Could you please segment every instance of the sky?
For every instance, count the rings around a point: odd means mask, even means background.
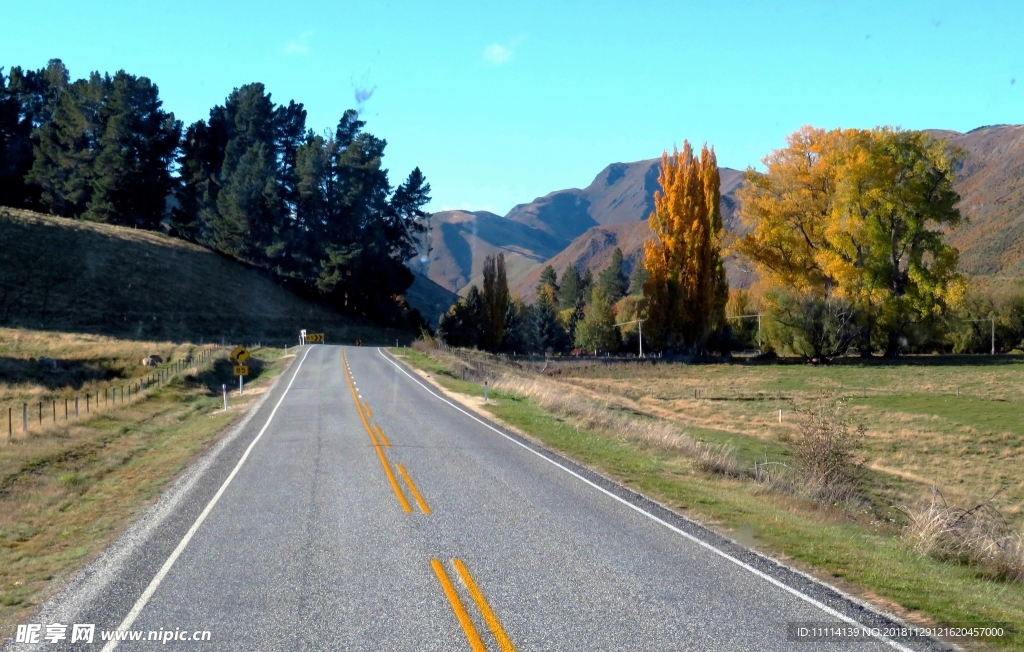
[[[653,158],[687,140],[714,146],[721,167],[754,167],[801,125],[868,128],[881,125],[966,131],[985,125],[1024,123],[1024,12],[1016,2],[684,2],[568,2],[552,0],[533,2],[422,2],[307,0],[287,2],[197,2],[0,0],[0,67],[42,68],[50,58],[62,58],[74,78],[122,69],[156,82],[165,106],[187,125],[204,117],[238,85],[262,81],[277,103],[302,102],[308,111],[307,125],[319,133],[332,129],[347,108],[360,108],[368,132],[388,140],[384,161],[396,186],[418,165],[433,188],[429,209],[488,210],[499,214],[555,190],[587,186],[607,164]]]

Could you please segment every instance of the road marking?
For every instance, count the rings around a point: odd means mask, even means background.
[[[859,628],[868,635],[902,652],[913,652],[915,651],[891,639],[872,632],[871,628],[788,585],[760,570],[727,553],[635,505],[552,459],[535,450],[491,425],[430,389],[384,353],[382,349],[378,348],[379,354],[432,396],[510,441],[628,507],[711,552],[744,569],[798,598],[847,623]],[[704,527],[692,521],[697,527]]]
[[[396,464],[396,466],[402,476],[405,480],[414,498],[424,514],[430,514],[431,511],[423,499],[409,476],[404,468],[401,464]]]
[[[390,448],[390,444],[384,434],[379,425],[374,425],[379,438],[386,448]]]
[[[354,384],[348,370],[346,358],[343,349],[341,355],[344,362],[345,360],[346,374],[358,412],[364,426],[369,435],[389,481],[404,511],[408,513],[413,512],[401,489],[379,444],[374,436],[373,432],[362,410],[360,401],[358,400]]]
[[[364,402],[363,405],[366,413],[368,417],[372,419],[373,418],[373,414],[368,404]]]
[[[453,563],[460,577],[480,611],[497,642],[503,652],[516,652],[516,649],[509,638],[467,569],[462,560],[455,558]]]
[[[160,569],[126,616],[117,629],[123,631],[129,629],[153,595],[174,564],[241,468],[247,459],[250,453],[266,431],[295,380],[304,361],[312,349],[306,351],[296,368],[290,381],[260,431],[246,449],[234,468]],[[103,647],[101,652],[110,652],[117,647],[119,641],[111,640]]]
[[[474,652],[486,652],[484,645],[458,595],[448,577],[439,559],[431,559],[431,565],[458,620]]]

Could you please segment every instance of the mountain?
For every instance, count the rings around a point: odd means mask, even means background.
[[[947,241],[961,251],[960,267],[963,272],[974,275],[1024,277],[1024,125],[997,125],[978,128],[966,133],[935,130],[931,132],[964,149],[968,155],[956,173],[957,180],[955,187],[961,196],[960,209],[967,222],[947,235]]]
[[[540,271],[549,263],[561,275],[569,264],[596,272],[608,263],[615,246],[622,249],[628,269],[636,262],[650,233],[645,220],[653,210],[653,197],[661,158],[627,163],[613,163],[602,170],[586,188],[555,191],[526,204],[517,205],[503,218],[491,213],[450,212],[439,214],[446,223],[444,237],[435,240],[429,275],[435,281],[455,292],[465,291],[470,283],[479,283],[483,256],[503,249],[511,262],[510,251],[520,254],[510,265],[510,287],[527,301],[533,300]],[[961,270],[970,275],[1024,277],[1024,125],[995,125],[961,133],[942,129],[930,132],[966,150],[966,159],[957,169],[955,187],[961,195],[960,209],[966,222],[946,235],[948,241],[961,251]],[[746,230],[736,217],[736,192],[743,182],[743,172],[728,168],[720,168],[723,222],[727,232],[742,233]],[[725,262],[731,287],[748,287],[754,279],[748,262],[728,257]],[[509,231],[528,237],[529,244],[518,249],[509,246],[512,238],[492,235]]]
[[[0,207],[0,325],[41,330],[96,333],[131,339],[190,341],[265,342],[297,342],[299,329],[325,333],[328,342],[349,342],[359,339],[375,342],[409,341],[409,333],[363,324],[295,295],[256,270],[203,247],[150,231],[89,222]]]
[[[414,280],[411,286],[406,290],[405,297],[409,305],[418,310],[423,318],[432,326],[438,323],[439,318],[453,304],[458,300],[458,295],[451,291],[439,285],[419,272],[414,272]]]
[[[480,284],[484,257],[502,252],[505,256],[506,268],[510,283],[516,282],[538,264],[555,255],[569,244],[569,239],[557,238],[546,231],[484,211],[471,212],[461,211],[444,211],[431,216],[431,248],[427,265],[422,265],[417,261],[410,261],[409,266],[443,288],[455,292],[465,289],[472,283]]]
[[[658,187],[659,158],[629,163],[614,163],[602,170],[587,188],[555,191],[526,204],[517,205],[504,217],[484,211],[443,211],[433,215],[431,250],[426,265],[411,260],[409,266],[444,288],[456,293],[464,293],[472,283],[481,284],[483,260],[486,256],[504,252],[510,287],[523,289],[523,298],[532,297],[529,278],[535,277],[546,262],[567,249],[583,252],[599,247],[598,242],[624,241],[626,247],[641,250],[646,227],[643,223],[653,209],[653,193]],[[735,204],[734,193],[742,179],[742,172],[722,167],[723,218],[727,226],[732,226]],[[610,225],[631,225],[627,228],[600,230]],[[605,257],[609,259],[616,244],[612,244]],[[589,258],[584,257],[582,264],[589,264]]]

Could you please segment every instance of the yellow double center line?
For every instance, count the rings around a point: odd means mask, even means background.
[[[502,652],[516,652],[516,648],[512,643],[461,559],[452,559],[453,564],[459,576],[479,610]],[[431,565],[467,638],[473,652],[486,652],[483,642],[459,596],[448,576],[440,560],[432,558]]]
[[[347,360],[342,350],[341,356],[346,375],[359,416],[373,444],[388,479],[404,511],[410,513],[412,509],[396,479],[386,458],[380,444],[375,436],[364,412],[362,403],[357,392],[347,365]],[[408,476],[400,466],[399,469],[408,484],[421,509],[429,515],[429,510],[412,483]]]

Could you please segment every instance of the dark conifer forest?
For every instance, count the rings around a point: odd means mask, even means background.
[[[400,298],[414,278],[403,262],[414,255],[431,189],[418,167],[394,188],[382,163],[387,142],[364,131],[365,123],[353,109],[345,111],[332,132],[319,135],[307,125],[304,106],[294,101],[276,104],[261,82],[236,87],[207,117],[186,127],[163,107],[156,83],[120,70],[113,75],[96,72],[74,82],[62,61],[54,59],[42,70],[0,69],[0,206],[28,209],[65,217],[159,231],[197,243],[262,270],[300,294],[323,301],[341,311],[385,323],[418,329],[421,318]]]

